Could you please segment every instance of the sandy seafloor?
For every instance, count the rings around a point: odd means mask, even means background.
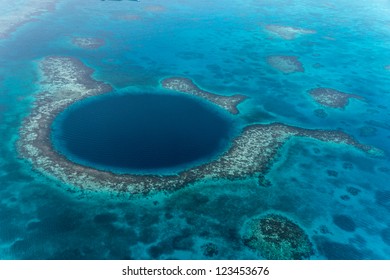
[[[169,1],[145,0],[138,2],[126,1],[64,0],[57,3],[54,10],[33,16],[34,20],[21,25],[0,42],[0,259],[262,259],[263,255],[243,245],[242,234],[245,223],[250,219],[270,213],[282,214],[298,224],[308,235],[315,251],[310,259],[390,259],[390,70],[386,69],[390,62],[390,5],[388,1],[370,0],[357,1],[341,0],[320,1],[308,0],[262,1],[258,0],[204,1],[177,0]],[[108,83],[119,92],[157,90],[161,79],[173,76],[189,77],[203,88],[215,93],[229,95],[238,93],[250,97],[239,106],[240,114],[234,117],[241,126],[279,122],[304,128],[342,130],[361,142],[383,150],[384,157],[373,157],[351,147],[302,138],[291,139],[279,152],[266,176],[271,183],[271,187],[259,187],[256,177],[235,181],[225,180],[201,181],[169,194],[159,193],[143,197],[130,197],[114,193],[82,191],[36,172],[29,163],[20,157],[15,146],[23,120],[30,113],[36,94],[40,93],[38,62],[48,56],[64,56],[75,57],[94,70],[93,78]],[[326,87],[361,96],[364,100],[351,99],[344,109],[326,107],[315,102],[307,91],[317,87]],[[285,74],[267,64],[266,57],[274,55],[297,56],[304,66],[304,72]],[[292,26],[316,31],[288,40],[267,31],[266,25]],[[71,43],[73,37],[104,38],[105,44],[95,49],[81,48]],[[213,252],[207,252],[205,245],[212,243]],[[27,5],[27,1],[18,1],[16,5]]]

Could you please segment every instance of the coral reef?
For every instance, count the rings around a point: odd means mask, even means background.
[[[85,49],[96,49],[104,45],[105,43],[104,39],[99,38],[85,37],[73,37],[72,39],[72,43],[76,46]]]
[[[256,218],[249,221],[243,237],[243,241],[245,245],[259,252],[265,259],[274,260],[297,260],[308,259],[314,253],[312,244],[309,239],[308,236],[301,227],[289,219],[279,214],[269,214],[260,218]]]
[[[266,25],[265,28],[267,31],[282,38],[286,40],[291,40],[295,39],[300,36],[310,34],[315,34],[316,32],[315,30],[305,29],[288,26],[276,25]]]
[[[213,243],[209,242],[201,246],[202,251],[204,256],[212,258],[213,257],[217,256],[219,252],[218,249],[218,247]]]
[[[359,99],[359,100],[363,100],[364,98],[358,95],[345,93],[331,88],[317,88],[309,90],[309,93],[314,100],[318,103],[322,105],[327,107],[338,108],[345,108],[348,104],[350,98]]]
[[[166,11],[166,8],[164,6],[158,5],[149,5],[145,7],[144,10],[148,12],[159,13]]]
[[[161,81],[161,83],[164,88],[173,90],[193,95],[207,100],[228,111],[233,114],[238,114],[239,112],[236,106],[247,98],[246,96],[242,95],[225,96],[212,93],[203,90],[193,83],[193,81],[187,78],[179,77],[173,77],[171,78],[167,78]]]
[[[283,56],[277,55],[275,56],[268,56],[266,60],[269,65],[278,70],[286,74],[294,73],[299,72],[304,72],[304,69],[302,64],[296,56]]]
[[[325,110],[321,109],[318,109],[314,110],[315,117],[316,116],[320,118],[326,118],[328,115]]]
[[[347,187],[347,192],[354,196],[360,195],[358,194],[362,191],[361,190],[354,187]]]
[[[366,259],[370,252],[369,251],[361,250],[348,243],[348,244],[341,243],[333,241],[331,239],[323,237],[319,237],[315,236],[313,239],[319,252],[327,259],[332,260],[362,260]]]
[[[36,20],[36,16],[49,11],[53,10],[58,0],[28,0],[27,3],[15,5],[15,4],[12,0],[8,6],[8,3],[2,3],[2,11],[0,17],[0,39],[8,37],[10,33],[14,31],[20,26],[30,21]],[[8,7],[13,7],[9,10]]]
[[[377,133],[377,129],[375,127],[369,126],[362,126],[359,130],[359,135],[363,137],[371,137],[376,135]]]
[[[261,182],[262,174],[266,173],[270,164],[280,148],[292,137],[307,137],[327,142],[349,145],[375,156],[382,155],[381,151],[358,142],[350,136],[340,131],[312,130],[276,123],[264,125],[253,125],[245,127],[239,136],[233,140],[228,150],[215,160],[172,175],[117,174],[80,165],[69,160],[53,148],[50,138],[51,125],[56,116],[67,107],[80,100],[91,96],[103,94],[112,90],[111,86],[91,78],[92,70],[76,59],[68,57],[48,57],[40,62],[42,92],[38,94],[30,115],[26,117],[20,129],[20,137],[17,145],[21,156],[31,162],[35,169],[49,176],[60,180],[68,184],[91,190],[105,190],[121,192],[132,194],[144,194],[155,191],[172,191],[201,180],[213,179],[217,180],[223,178],[232,180],[245,178],[249,176],[259,176]],[[189,86],[194,85],[186,79],[183,87],[182,79],[175,78],[162,81],[165,86],[185,93],[198,94],[217,105],[222,104],[234,112],[238,100],[216,95],[209,95],[205,92]]]
[[[333,218],[333,223],[341,229],[347,232],[354,232],[356,229],[356,225],[354,221],[349,217],[345,215],[334,215]]]

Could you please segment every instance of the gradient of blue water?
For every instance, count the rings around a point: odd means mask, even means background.
[[[128,173],[141,172],[151,172],[157,174],[169,169],[178,171],[192,164],[207,162],[229,147],[232,122],[231,118],[219,114],[198,100],[180,95],[156,94],[145,93],[141,94],[105,95],[101,97],[91,98],[83,102],[79,102],[69,108],[57,118],[52,127],[52,140],[55,144],[56,149],[69,158],[78,163],[105,170]]]
[[[21,27],[9,39],[0,41],[0,131],[2,142],[0,149],[0,258],[5,259],[128,259],[173,258],[196,259],[205,258],[201,247],[210,241],[218,246],[218,259],[252,259],[261,257],[245,247],[240,240],[240,231],[247,218],[273,211],[289,216],[304,228],[313,242],[316,253],[313,259],[390,259],[390,201],[389,140],[390,72],[383,68],[389,64],[389,5],[384,1],[328,1],[326,5],[319,1],[142,1],[69,1],[59,3],[56,13],[41,15],[38,20]],[[117,198],[115,194],[91,194],[65,185],[34,172],[29,164],[19,158],[14,146],[22,120],[29,113],[35,93],[39,92],[36,61],[48,55],[65,55],[77,57],[95,70],[94,77],[111,84],[120,92],[140,92],[158,89],[159,80],[167,76],[188,76],[206,89],[223,94],[243,93],[251,98],[239,106],[241,114],[236,119],[243,125],[278,121],[308,128],[341,129],[363,142],[384,149],[386,158],[374,158],[350,148],[306,139],[295,139],[284,146],[267,176],[273,186],[266,189],[258,187],[255,180],[201,182],[169,195],[159,195],[146,199],[129,200]],[[307,95],[307,90],[319,86],[331,87],[365,97],[365,101],[352,100],[344,110],[326,109],[327,118],[318,118],[313,111],[322,108]],[[278,55],[299,55],[306,72],[286,76],[266,65],[265,56]],[[279,24],[314,29],[318,32],[290,41],[271,36],[264,31],[264,24]],[[107,44],[98,50],[83,50],[71,45],[72,35],[104,38]],[[347,216],[355,225],[355,231],[347,231],[333,222],[338,215]],[[161,5],[166,9],[156,13],[144,8],[151,5]],[[125,14],[138,15],[140,20],[126,21],[121,19]],[[362,133],[367,126],[374,132],[369,135]],[[360,191],[356,196],[348,191],[352,187]],[[322,68],[312,67],[316,63],[323,64]],[[327,41],[326,36],[336,39]]]

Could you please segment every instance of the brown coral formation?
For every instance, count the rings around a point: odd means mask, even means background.
[[[282,38],[286,40],[291,40],[295,39],[300,36],[310,34],[314,34],[317,32],[314,30],[306,29],[293,27],[289,26],[275,25],[266,25],[265,29],[269,32]]]
[[[297,260],[308,259],[314,253],[312,244],[309,239],[308,236],[301,227],[289,219],[279,214],[268,214],[261,218],[253,219],[250,222],[243,237],[243,241],[245,245],[259,252],[265,259],[272,260]]]
[[[161,81],[162,86],[165,88],[193,95],[207,100],[211,102],[228,111],[233,114],[238,114],[239,112],[236,106],[247,98],[246,96],[242,95],[225,96],[212,93],[203,90],[198,87],[191,79],[180,77],[173,77],[171,78],[167,78]]]
[[[302,64],[296,56],[282,56],[276,55],[278,56],[268,56],[266,60],[269,65],[278,70],[286,74],[294,73],[299,72],[304,72],[304,69]]]
[[[168,191],[178,189],[195,182],[206,179],[238,179],[250,176],[257,176],[266,172],[271,162],[281,146],[292,137],[309,137],[322,141],[349,145],[366,152],[376,155],[379,151],[371,147],[361,144],[343,132],[338,131],[310,130],[277,123],[265,125],[254,125],[246,127],[239,136],[234,139],[229,149],[222,154],[218,159],[173,175],[117,174],[80,165],[72,162],[54,150],[50,140],[51,125],[56,116],[67,107],[80,100],[91,96],[103,94],[112,90],[110,86],[91,78],[92,70],[76,59],[67,57],[48,57],[40,62],[41,78],[41,84],[45,91],[38,94],[31,113],[24,121],[20,131],[20,138],[18,142],[18,148],[22,157],[30,161],[34,168],[47,175],[53,177],[71,185],[90,190],[106,190],[122,192],[133,194],[144,194],[154,191]],[[177,78],[169,80],[166,84],[170,85],[169,81],[176,81],[174,85],[182,85]],[[195,89],[185,87],[181,92],[192,91]],[[215,98],[217,105],[221,105],[218,94]]]
[[[350,99],[352,98],[361,100],[365,99],[362,97],[357,95],[345,93],[331,88],[317,88],[309,90],[309,93],[314,100],[321,105],[333,108],[345,108],[348,104]]]

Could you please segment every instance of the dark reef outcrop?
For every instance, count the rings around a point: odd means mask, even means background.
[[[291,220],[279,214],[275,214],[271,213],[259,218],[251,219],[246,226],[246,227],[243,237],[244,244],[250,248],[260,253],[263,258],[270,260],[298,260],[307,259],[314,254],[313,246],[308,236],[300,226]]]
[[[274,68],[286,74],[289,74],[299,72],[305,72],[304,68],[302,64],[297,56],[286,56],[276,55],[274,56],[268,56],[266,59],[267,63]]]

